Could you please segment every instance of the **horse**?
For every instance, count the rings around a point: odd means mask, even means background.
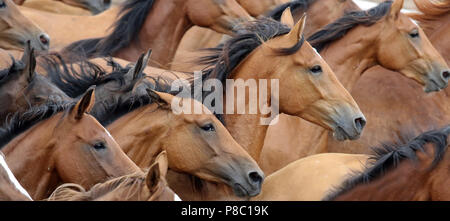
[[[308,18],[305,27],[304,34],[307,38],[316,31],[333,21],[343,16],[346,11],[358,9],[357,5],[351,0],[342,1],[330,0],[294,0],[290,1],[268,0],[238,0],[238,2],[251,16],[256,17],[263,16],[270,17],[279,21],[284,10],[290,8],[296,23],[306,11]],[[199,27],[194,27],[185,34],[178,49],[171,67],[172,70],[186,71],[187,69],[194,70],[201,70],[203,69],[192,64],[192,57],[198,57],[202,48],[208,48],[216,46],[222,39],[222,35],[207,29]]]
[[[157,157],[154,163],[150,167],[146,173],[140,171],[135,173],[112,179],[105,182],[94,185],[90,190],[86,191],[82,186],[75,184],[64,184],[57,188],[47,200],[48,201],[173,201],[173,191],[169,188],[165,179],[168,168],[168,161],[166,152],[161,152]]]
[[[0,201],[28,201],[32,200],[27,191],[22,187],[13,174],[9,168],[5,160],[5,158],[2,152],[0,152]]]
[[[375,162],[369,164],[364,171],[355,173],[338,187],[334,188],[333,192],[324,198],[324,200],[347,201],[426,201],[446,201],[450,200],[450,192],[448,187],[450,184],[450,177],[448,171],[450,164],[449,138],[450,130],[450,125],[442,129],[428,131],[405,143],[401,143],[396,145],[385,145],[376,149],[373,157]]]
[[[21,59],[22,60],[17,61],[12,57],[10,57],[11,61],[9,67],[0,70],[0,101],[2,104],[0,108],[0,125],[2,125],[12,113],[25,111],[31,106],[42,105],[46,103],[57,103],[61,101],[69,101],[70,99],[66,94],[54,85],[46,78],[35,72],[36,62],[34,49],[31,48],[29,42]],[[1,51],[5,56],[9,57],[8,53]]]
[[[49,12],[56,13],[74,15],[86,15],[97,14],[102,12],[108,9],[111,5],[111,0],[55,0],[51,1],[45,0],[13,0],[18,5],[22,5],[26,7],[32,8]]]
[[[0,145],[10,168],[19,181],[35,200],[47,198],[61,183],[75,183],[87,188],[111,178],[133,173],[140,170],[123,152],[107,130],[103,127],[91,116],[87,114],[95,101],[94,89],[90,88],[78,102],[66,102],[55,104],[47,104],[33,107],[23,113],[16,113],[5,127],[0,130]]]
[[[305,23],[305,16],[295,26],[290,10],[286,10],[281,23],[271,19],[263,18],[246,24],[240,27],[237,32],[238,34],[216,48],[208,49],[210,55],[201,58],[200,63],[212,67],[205,70],[202,76],[203,81],[196,82],[206,82],[210,79],[220,81],[225,85],[226,79],[241,80],[253,79],[257,82],[261,79],[270,79],[279,82],[279,96],[278,101],[279,112],[303,118],[334,132],[335,138],[339,140],[357,139],[362,131],[365,124],[365,119],[358,106],[336,78],[328,65],[302,36]],[[255,114],[246,113],[242,114],[217,114],[222,120],[236,141],[246,149],[254,159],[258,161],[269,124],[261,124],[261,118],[269,118],[271,113],[262,114],[259,108]],[[229,97],[225,95],[223,99],[223,107],[236,109],[237,104],[225,105],[230,102]],[[267,103],[271,103],[271,93],[266,93],[264,98]],[[249,110],[250,101],[245,98],[245,110]],[[222,113],[236,113],[229,109]],[[246,89],[245,97],[251,97]],[[256,88],[256,94],[260,93],[260,88]],[[209,93],[204,93],[202,97],[208,97]],[[194,79],[193,88],[198,86]],[[233,93],[235,101],[237,95]],[[272,62],[261,62],[268,60]]]
[[[348,178],[349,174],[364,170],[366,165],[370,160],[370,155],[360,154],[326,153],[317,154],[302,158],[293,162],[271,174],[266,178],[263,184],[261,192],[258,196],[251,198],[252,201],[319,201],[329,194],[331,189],[338,184],[342,183]]]
[[[172,110],[171,103],[175,97],[168,93],[153,91],[155,90],[164,91],[164,85],[156,79],[149,79],[146,75],[141,73],[149,58],[149,52],[139,58],[134,67],[130,67],[128,71],[123,71],[119,73],[126,73],[122,80],[125,84],[120,87],[110,87],[105,93],[104,100],[98,99],[92,113],[111,133],[129,157],[141,168],[147,168],[160,151],[167,151],[169,162],[168,184],[184,200],[192,200],[188,197],[192,195],[208,199],[246,199],[259,193],[264,176],[254,160],[232,138],[225,128],[211,113],[199,114],[174,114],[176,110]],[[70,91],[74,84],[70,82],[80,81],[77,87],[86,88],[97,82],[86,81],[93,78],[88,76],[65,74],[59,74],[65,79],[56,84],[64,91]],[[220,187],[220,191],[212,191],[201,187],[201,183],[208,181]],[[173,177],[179,177],[192,180],[178,188],[179,183],[173,182]],[[108,94],[118,94],[117,99],[110,99]],[[96,83],[97,87],[102,86]],[[82,72],[87,74],[92,72]]]
[[[132,61],[136,61],[140,54],[152,48],[158,57],[154,56],[154,65],[164,65],[171,61],[179,42],[186,31],[194,25],[210,28],[219,32],[231,34],[232,27],[242,19],[247,21],[251,17],[233,0],[218,1],[212,0],[188,0],[184,1],[174,0],[134,0],[125,2],[122,6],[112,8],[95,16],[72,16],[47,13],[21,7],[23,13],[50,33],[54,41],[52,49],[60,49],[68,46],[64,51],[71,52],[75,50],[83,50],[90,56],[110,55]],[[71,26],[80,28],[68,30],[64,27]],[[89,31],[79,31],[80,29]],[[112,26],[111,30],[107,29]]]
[[[370,122],[367,126],[367,134],[363,135],[360,140],[349,145],[343,146],[332,141],[328,143],[328,150],[334,152],[338,151],[348,153],[369,153],[366,147],[375,145],[378,140],[385,140],[396,136],[403,128],[414,127],[423,130],[428,130],[432,126],[445,126],[444,124],[450,121],[450,88],[447,88],[441,92],[430,95],[423,94],[419,85],[414,82],[403,81],[401,78],[390,71],[379,67],[366,71],[353,90],[352,94],[367,115]],[[438,4],[427,1],[415,1],[422,14],[409,14],[407,15],[418,21],[419,25],[424,28],[424,32],[430,37],[430,41],[443,56],[446,61],[450,62],[449,46],[448,38],[440,37],[445,35],[446,31],[449,35],[450,26],[449,19],[450,5],[449,1]],[[400,128],[396,122],[402,122]],[[381,84],[384,87],[376,87]],[[370,100],[366,99],[368,97],[372,98]]]
[[[32,21],[24,16],[20,11],[16,5],[10,0],[0,0],[0,19],[1,23],[0,28],[0,48],[8,50],[17,50],[21,51],[25,48],[28,41],[30,41],[32,47],[38,52],[45,52],[49,50],[50,44],[50,39],[48,34],[46,33]]]
[[[370,155],[358,154],[326,153],[309,156],[298,160],[273,173],[266,178],[262,188],[261,194],[251,199],[255,201],[269,201],[278,200],[289,201],[348,200],[418,200],[422,199],[443,200],[448,200],[448,194],[447,187],[450,180],[445,170],[448,165],[448,136],[450,132],[450,126],[445,129],[428,131],[413,139],[407,138],[413,136],[403,133],[397,142],[385,142],[379,147],[373,147]]]
[[[358,85],[357,81],[366,70],[376,65],[380,65],[391,70],[397,71],[402,75],[414,80],[424,87],[425,92],[431,92],[438,91],[446,87],[448,80],[446,76],[449,70],[445,61],[431,44],[419,26],[408,17],[400,12],[403,4],[402,0],[386,1],[367,11],[354,11],[349,13],[318,31],[308,39],[311,43],[321,54],[333,69],[345,88],[351,91],[354,85]],[[302,120],[282,115],[278,124],[270,128],[265,142],[263,158],[259,162],[264,171],[269,174],[298,159],[313,154],[328,152],[327,146],[328,134],[325,130]],[[287,133],[293,134],[287,139],[279,139],[281,133],[284,137]],[[377,94],[381,85],[373,88],[376,92],[370,92]],[[296,131],[302,131],[302,135],[297,135]],[[375,137],[377,133],[367,134]],[[370,111],[378,111],[377,107]],[[332,149],[336,152],[341,152],[340,150]],[[389,96],[395,96],[391,92]],[[366,96],[366,102],[370,102]]]

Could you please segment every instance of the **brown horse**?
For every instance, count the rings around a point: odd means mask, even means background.
[[[426,132],[406,143],[398,145],[386,145],[381,148],[375,149],[375,162],[370,164],[366,170],[355,175],[346,181],[333,193],[326,197],[325,200],[331,200],[346,201],[351,200],[396,201],[415,201],[419,200],[446,201],[450,200],[450,178],[448,170],[450,166],[449,136],[450,132],[450,125],[443,129]]]
[[[194,25],[210,28],[218,32],[230,34],[233,26],[242,19],[247,20],[251,17],[233,0],[218,1],[214,0],[130,0],[120,7],[114,7],[96,16],[68,16],[39,12],[24,8],[22,12],[50,33],[54,41],[53,48],[62,48],[78,40],[89,39],[74,44],[68,48],[69,53],[77,48],[91,56],[111,55],[133,61],[137,60],[139,55],[152,48],[157,56],[153,56],[154,64],[164,66],[171,61],[179,42],[186,31]],[[78,27],[69,30],[65,27]],[[112,30],[108,30],[109,26],[113,26]]]
[[[15,4],[10,0],[0,0],[0,48],[10,50],[18,50],[22,51],[26,47],[27,41],[30,41],[33,48],[39,52],[48,50],[50,45],[50,39],[48,35],[40,28],[34,23],[28,19],[23,15]]]
[[[275,79],[279,84],[279,112],[300,117],[321,126],[334,132],[335,138],[341,140],[358,138],[364,127],[365,120],[357,105],[349,94],[337,80],[328,65],[303,37],[305,17],[294,26],[293,17],[287,9],[282,20],[287,26],[271,19],[262,19],[249,23],[238,30],[239,35],[232,38],[217,48],[209,49],[212,55],[203,58],[201,63],[213,66],[205,71],[203,78],[205,83],[208,79],[217,79],[225,84],[227,79],[253,79],[257,81],[261,79]],[[250,154],[254,159],[258,160],[262,148],[268,125],[261,125],[260,119],[269,117],[269,114],[264,114],[258,109],[257,114],[222,114],[223,120],[227,128],[233,136]],[[267,92],[265,100],[270,104],[272,96]],[[250,101],[245,98],[245,110],[249,110]],[[225,105],[230,98],[225,95],[223,101]],[[235,111],[237,103],[232,103]],[[261,61],[271,60],[268,64]],[[229,109],[222,113],[231,113]],[[249,97],[248,90],[244,97]],[[256,93],[260,93],[260,87]]]
[[[86,189],[109,178],[121,176],[135,172],[140,169],[125,155],[111,135],[91,116],[87,114],[94,103],[94,90],[90,89],[77,103],[50,104],[34,107],[22,114],[14,115],[7,126],[0,130],[0,143],[8,164],[16,177],[34,199],[42,199],[48,197],[60,184],[68,182],[80,184]]]
[[[32,8],[49,12],[62,14],[77,15],[84,15],[97,14],[102,12],[108,9],[111,5],[111,0],[51,0],[13,0],[18,5],[22,5],[26,7]]]
[[[238,0],[238,2],[252,17],[267,16],[279,21],[284,10],[290,8],[296,23],[306,11],[308,18],[306,22],[304,33],[305,37],[308,37],[320,28],[343,16],[346,11],[359,9],[352,0],[343,1],[329,0],[294,0],[290,1],[268,0]],[[190,70],[203,70],[199,66],[190,64],[194,57],[199,57],[199,49],[213,47],[217,45],[224,36],[208,29],[197,27],[193,27],[184,36],[177,50],[171,69],[183,71]]]
[[[11,63],[8,68],[0,69],[0,103],[2,103],[0,110],[0,125],[3,125],[9,115],[16,112],[21,112],[27,110],[30,106],[41,105],[48,102],[55,103],[62,101],[70,101],[70,98],[62,91],[54,85],[46,78],[40,75],[35,72],[36,62],[34,52],[35,51],[28,46],[21,60],[17,62],[14,58],[10,57]],[[0,51],[4,55],[9,57],[9,54],[3,51]]]
[[[423,94],[420,86],[414,82],[404,81],[402,78],[388,70],[377,67],[366,71],[353,90],[352,94],[364,111],[369,120],[367,127],[367,133],[362,136],[360,140],[344,146],[340,144],[330,141],[328,145],[328,150],[333,152],[360,153],[370,153],[366,147],[376,145],[379,140],[386,140],[397,136],[402,129],[412,127],[420,129],[424,131],[430,129],[430,125],[443,126],[450,121],[450,88],[447,88],[441,92],[428,95]],[[415,19],[417,19],[432,43],[448,62],[450,62],[449,46],[450,42],[445,36],[450,34],[449,11],[450,13],[450,2],[444,2],[437,4],[427,1],[416,1],[417,6],[424,13],[410,15]],[[401,122],[401,127],[399,127],[399,122]]]
[[[389,69],[397,71],[401,74],[412,79],[425,86],[425,91],[431,92],[446,88],[448,79],[446,77],[449,69],[445,61],[431,44],[421,29],[405,15],[399,12],[403,4],[403,0],[398,0],[394,2],[387,1],[368,11],[354,11],[333,22],[314,34],[309,38],[313,46],[321,50],[321,54],[333,69],[344,86],[350,90],[365,71],[377,64]],[[279,169],[291,162],[308,155],[327,152],[327,141],[328,133],[322,129],[307,122],[282,116],[278,125],[270,128],[264,149],[265,149],[263,157],[259,162],[265,172],[270,173]],[[280,134],[292,133],[296,131],[302,131],[303,135],[291,136],[287,139],[279,139]],[[371,93],[377,93],[382,86],[374,87]],[[375,106],[371,111],[380,111]],[[374,132],[368,135],[374,136],[378,134]],[[366,102],[372,102],[365,96]],[[334,149],[333,151],[341,152],[343,151]],[[398,124],[396,120],[390,122]],[[390,96],[396,95],[389,92]]]
[[[146,174],[140,171],[133,174],[127,175],[109,180],[104,183],[95,184],[88,192],[82,186],[75,184],[64,184],[57,188],[47,200],[50,201],[173,201],[173,191],[168,186],[165,178],[168,168],[168,160],[166,152],[161,152],[157,157],[154,163],[150,167]]]
[[[90,82],[100,88],[108,88],[98,98],[92,113],[102,124],[107,125],[113,135],[130,158],[143,168],[148,167],[158,153],[165,150],[168,154],[170,169],[168,179],[170,185],[184,200],[199,199],[245,199],[259,193],[264,176],[255,162],[232,138],[221,123],[211,113],[199,114],[175,114],[170,105],[175,96],[164,93],[152,92],[154,88],[160,88],[164,91],[162,83],[157,80],[153,81],[144,74],[140,73],[148,60],[149,52],[138,60],[136,65],[119,72],[126,76],[108,81]],[[82,75],[60,74],[63,80],[57,80],[57,84],[64,90],[70,91],[73,86],[83,88],[90,86],[89,79],[96,79],[89,76],[89,70]],[[218,191],[202,188],[200,184],[208,181],[222,188]],[[173,182],[173,176],[191,180],[179,187],[179,183]],[[193,195],[199,198],[189,198]],[[81,83],[76,83],[77,79]],[[119,82],[124,82],[123,86]],[[237,195],[233,197],[233,192]]]
[[[0,152],[0,201],[27,201],[32,200],[27,191],[22,187],[13,174],[9,168],[5,160],[5,158],[2,152]]]

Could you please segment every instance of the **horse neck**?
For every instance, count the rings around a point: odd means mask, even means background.
[[[142,168],[146,168],[150,166],[156,156],[162,151],[162,147],[161,143],[167,134],[167,128],[165,123],[167,123],[167,110],[159,109],[157,104],[149,104],[125,115],[108,126],[107,128],[123,150],[138,167]]]
[[[56,127],[57,121],[52,116],[52,118],[36,125],[18,136],[5,146],[2,150],[8,158],[8,164],[16,177],[29,193],[33,199],[42,199],[50,195],[52,190],[53,190],[61,183],[61,179],[58,174],[54,166],[52,157],[54,153],[55,140],[53,137],[53,128]]]
[[[396,168],[391,170],[381,177],[372,181],[368,184],[362,184],[354,187],[353,189],[337,198],[335,200],[344,201],[348,200],[379,201],[385,200],[394,201],[402,201],[406,200],[409,201],[430,200],[430,193],[429,189],[430,185],[429,179],[431,171],[428,170],[422,166],[415,164],[409,160],[407,160],[398,165]]]
[[[369,31],[370,27],[365,27],[360,25],[351,30],[340,39],[332,43],[320,53],[335,73],[339,80],[346,89],[350,90],[366,70],[376,65],[377,65],[376,58],[376,47],[375,43],[379,31]]]
[[[189,28],[193,26],[186,14],[184,5],[186,1],[161,0],[159,1],[155,1],[138,35],[138,41],[133,41],[129,46],[119,50],[115,56],[127,60],[136,61],[142,53],[146,52],[150,47],[153,51],[151,61],[151,65],[157,67],[169,68],[169,64],[173,59],[179,44],[181,42],[182,38]]]
[[[248,93],[246,89],[245,110],[245,114],[224,114],[223,116],[226,127],[232,136],[250,155],[254,160],[258,162],[264,143],[265,136],[269,126],[261,124],[260,119],[268,117],[260,113],[259,108],[259,100],[257,103],[258,107],[257,114],[248,114],[249,105]],[[242,63],[234,72],[231,76],[232,80],[241,79],[245,81],[249,79],[256,80],[257,86],[257,93],[259,98],[260,87],[258,83],[258,79],[265,79],[270,80],[270,77],[259,70],[254,69],[261,66],[257,64],[257,61],[263,61],[260,59],[247,59],[247,61]],[[227,113],[226,106],[227,108],[226,102],[227,104],[226,94],[224,94],[224,106],[225,113]],[[270,89],[269,89],[266,100],[270,106]],[[235,104],[238,97],[235,92],[234,98]],[[268,86],[270,87],[270,82],[267,82]],[[236,106],[234,112],[236,113]]]

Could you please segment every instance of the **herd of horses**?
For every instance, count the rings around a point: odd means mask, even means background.
[[[257,201],[344,200],[450,200],[450,104],[448,83],[450,72],[450,0],[414,0],[419,12],[402,12],[403,0],[386,1],[364,11],[352,0],[127,0],[119,2],[103,0],[0,0],[0,200],[94,201],[253,200]],[[227,79],[276,79],[279,83],[278,107],[280,112],[276,125],[262,125],[259,120],[266,114],[220,114],[208,110],[202,100],[184,97],[182,103],[196,104],[178,107],[172,104],[179,98],[171,88],[172,83],[180,78],[195,83],[194,71],[202,70],[202,80],[212,79],[225,83]],[[205,107],[201,114],[192,110],[182,111],[176,108],[188,109],[198,105]]]

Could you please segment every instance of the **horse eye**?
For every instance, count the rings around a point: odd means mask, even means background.
[[[0,4],[0,8],[5,8],[6,7],[6,3],[3,1],[1,1]]]
[[[210,132],[215,131],[215,129],[214,125],[210,124],[207,124],[201,127],[200,128],[205,131]]]
[[[317,65],[313,66],[311,69],[310,67],[310,72],[316,75],[317,75],[323,72],[321,67],[320,65]]]
[[[106,146],[103,142],[99,142],[93,145],[94,149],[99,150],[106,149]]]
[[[409,32],[409,36],[412,38],[418,38],[419,37],[419,33],[417,29],[414,29],[410,34]]]

